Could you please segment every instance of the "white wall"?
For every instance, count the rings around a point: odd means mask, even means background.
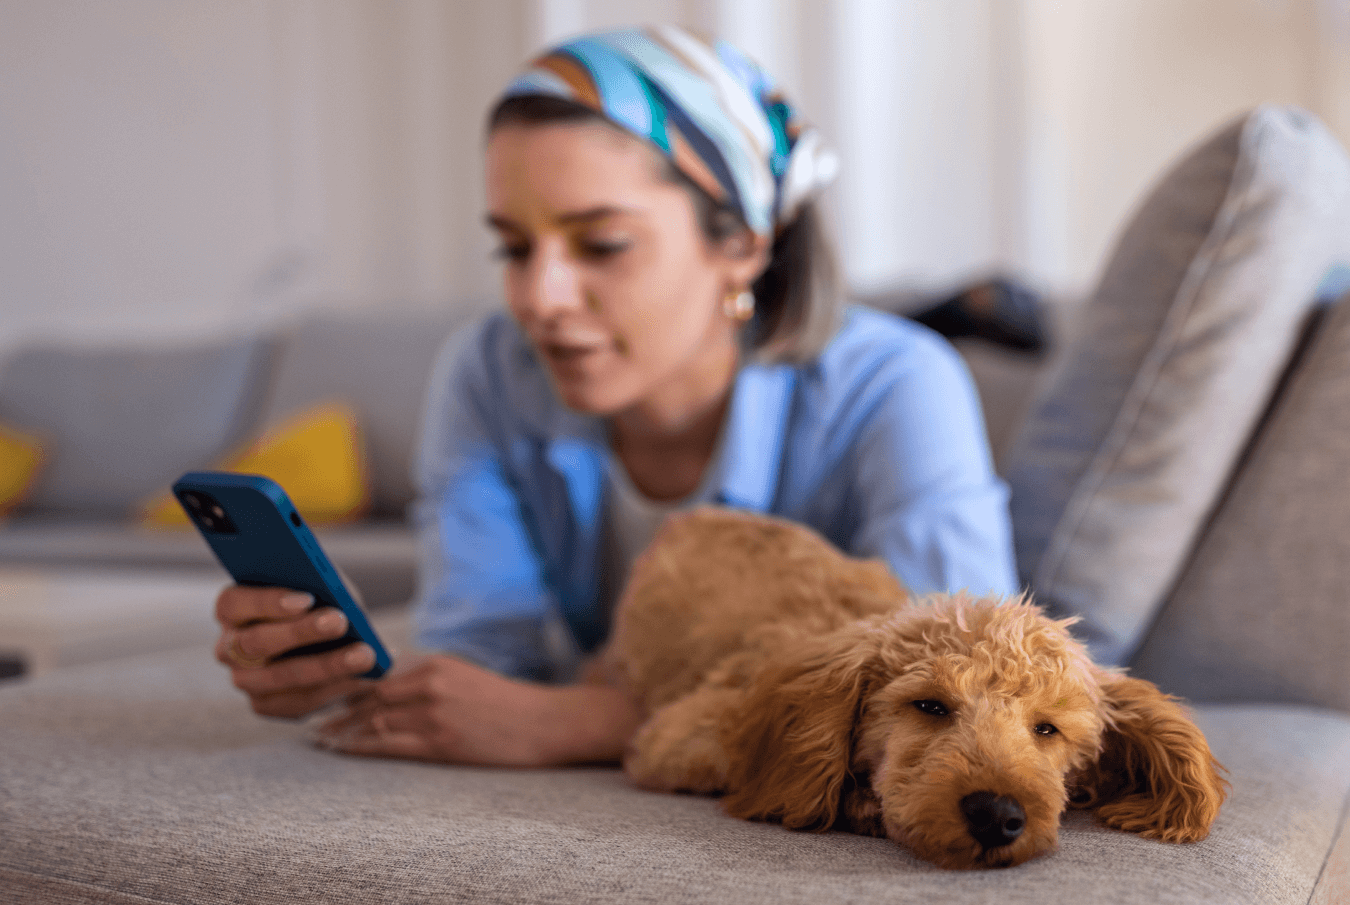
[[[497,283],[482,222],[481,123],[487,106],[527,53],[582,29],[650,20],[675,21],[730,37],[763,61],[838,146],[846,166],[829,200],[849,277],[862,290],[898,284],[936,288],[991,269],[1011,270],[1055,292],[1078,293],[1090,283],[1123,217],[1168,159],[1236,112],[1268,99],[1308,106],[1350,142],[1350,0],[228,0],[0,0],[0,351],[36,337],[142,338],[244,329],[318,307],[426,307],[490,299]]]

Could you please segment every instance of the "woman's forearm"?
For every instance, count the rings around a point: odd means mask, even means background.
[[[620,761],[629,740],[642,722],[642,714],[636,703],[626,693],[611,687],[585,684],[548,688],[545,697],[545,713],[541,714],[539,728],[542,734],[540,756],[544,764],[612,763]]]

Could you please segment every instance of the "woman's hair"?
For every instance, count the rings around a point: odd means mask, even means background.
[[[817,356],[836,330],[841,303],[836,257],[815,201],[803,202],[795,218],[775,235],[768,264],[751,288],[756,303],[754,316],[741,335],[744,349],[763,361],[799,362]],[[488,134],[504,125],[526,125],[603,123],[637,141],[635,136],[590,108],[561,97],[529,94],[508,96],[495,106],[488,117]],[[728,205],[720,203],[660,154],[663,178],[684,188],[691,199],[702,232],[707,242],[720,244],[748,227],[741,215]]]

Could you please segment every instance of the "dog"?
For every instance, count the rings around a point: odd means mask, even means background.
[[[811,530],[778,518],[705,507],[669,519],[635,565],[615,610],[612,635],[596,667],[638,702],[646,718],[629,744],[622,766],[638,786],[652,790],[722,795],[723,810],[738,818],[776,821],[791,829],[842,830],[888,838],[928,861],[946,868],[1010,867],[1055,850],[1065,807],[1092,808],[1105,825],[1168,843],[1205,839],[1227,787],[1203,735],[1177,701],[1147,682],[1096,666],[1068,630],[1073,620],[1053,621],[1024,597],[978,598],[962,593],[912,598],[882,562],[848,558]]]

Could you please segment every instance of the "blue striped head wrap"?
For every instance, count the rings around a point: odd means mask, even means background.
[[[545,95],[564,98],[586,106],[633,134],[651,142],[682,173],[719,202],[732,207],[756,234],[771,235],[793,221],[801,204],[830,182],[838,168],[834,154],[823,146],[818,133],[804,124],[764,71],[732,45],[720,40],[710,45],[675,26],[654,26],[587,35],[557,46],[540,57],[509,85],[504,96]]]

